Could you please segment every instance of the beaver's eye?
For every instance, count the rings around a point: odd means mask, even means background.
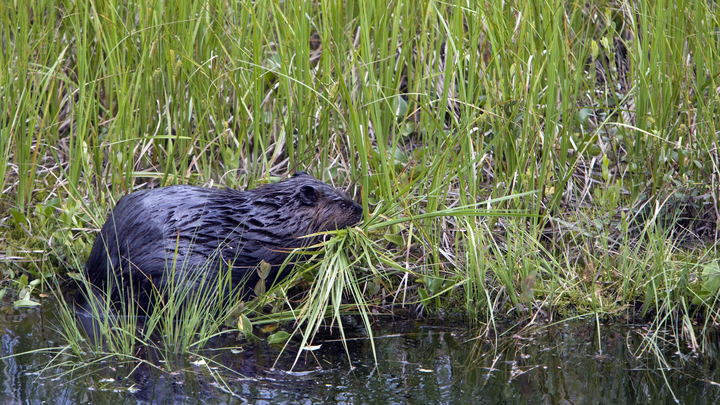
[[[347,202],[342,202],[340,205],[342,209],[346,209],[348,205]]]

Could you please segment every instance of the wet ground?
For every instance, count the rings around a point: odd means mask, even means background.
[[[111,358],[80,366],[71,354],[59,354],[66,343],[57,332],[58,326],[53,303],[46,301],[42,307],[17,309],[5,298],[0,306],[2,332],[2,362],[0,404],[158,403],[220,404],[231,403],[274,404],[278,403],[425,404],[720,404],[717,337],[711,335],[704,341],[709,355],[698,355],[689,350],[680,354],[667,347],[647,345],[643,338],[647,331],[639,326],[599,326],[588,320],[481,338],[468,328],[431,326],[409,321],[378,320],[374,331],[378,365],[374,361],[370,341],[360,326],[347,326],[349,357],[336,333],[322,332],[322,346],[313,352],[304,352],[293,369],[297,345],[292,344],[280,355],[280,347],[261,342],[245,343],[231,336],[220,345],[236,345],[236,350],[209,350],[201,353],[217,362],[211,366],[194,356],[178,358],[169,365],[163,362],[121,361]],[[153,358],[139,347],[138,358]],[[663,355],[664,363],[659,361],[657,354]]]

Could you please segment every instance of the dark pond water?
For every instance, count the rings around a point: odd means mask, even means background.
[[[720,404],[718,361],[707,356],[677,354],[667,349],[664,368],[643,344],[641,327],[601,326],[599,340],[597,327],[590,321],[563,324],[514,335],[477,338],[473,332],[462,328],[426,326],[412,322],[379,321],[374,331],[379,365],[374,365],[370,342],[359,326],[346,329],[354,336],[348,341],[349,360],[336,334],[322,336],[325,340],[319,349],[302,357],[298,365],[290,372],[297,348],[292,348],[278,358],[279,348],[262,343],[242,344],[242,351],[205,352],[229,369],[209,368],[189,358],[179,359],[172,372],[161,372],[143,363],[119,363],[111,361],[76,369],[62,362],[71,358],[56,352],[10,356],[34,350],[61,347],[65,344],[58,332],[53,303],[46,301],[42,308],[16,309],[6,299],[0,306],[2,333],[1,404],[159,403],[217,404],[234,403],[441,404]],[[707,348],[717,353],[714,343]]]

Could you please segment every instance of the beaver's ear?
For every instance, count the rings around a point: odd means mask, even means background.
[[[296,171],[292,176],[293,178],[297,178],[301,177],[306,176],[310,177],[310,175],[303,171]]]
[[[315,205],[319,198],[319,192],[315,188],[311,186],[305,185],[300,188],[299,198],[302,203],[306,205]]]

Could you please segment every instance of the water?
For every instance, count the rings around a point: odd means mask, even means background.
[[[6,357],[2,361],[0,404],[153,403],[223,404],[234,403],[268,404],[273,403],[426,404],[719,404],[717,383],[720,379],[717,357],[675,353],[669,348],[663,354],[668,363],[662,368],[654,355],[642,349],[643,327],[602,326],[599,350],[596,324],[589,322],[564,324],[506,336],[481,337],[465,328],[422,325],[414,322],[385,319],[378,322],[374,330],[379,365],[374,365],[370,342],[360,326],[349,325],[346,329],[352,336],[348,343],[349,359],[335,333],[324,332],[322,346],[314,352],[304,352],[298,364],[290,371],[297,349],[294,345],[281,355],[279,347],[260,342],[242,344],[242,351],[209,351],[203,352],[229,369],[209,368],[194,357],[175,359],[172,373],[161,371],[144,362],[120,362],[110,359],[80,368],[62,362],[73,357],[52,352]],[[53,303],[46,301],[42,308],[16,309],[5,299],[0,306],[2,330],[2,357],[39,349],[62,347],[64,343],[58,332]],[[716,343],[708,345],[708,352],[718,353]],[[155,363],[160,369],[168,367],[162,363]]]

